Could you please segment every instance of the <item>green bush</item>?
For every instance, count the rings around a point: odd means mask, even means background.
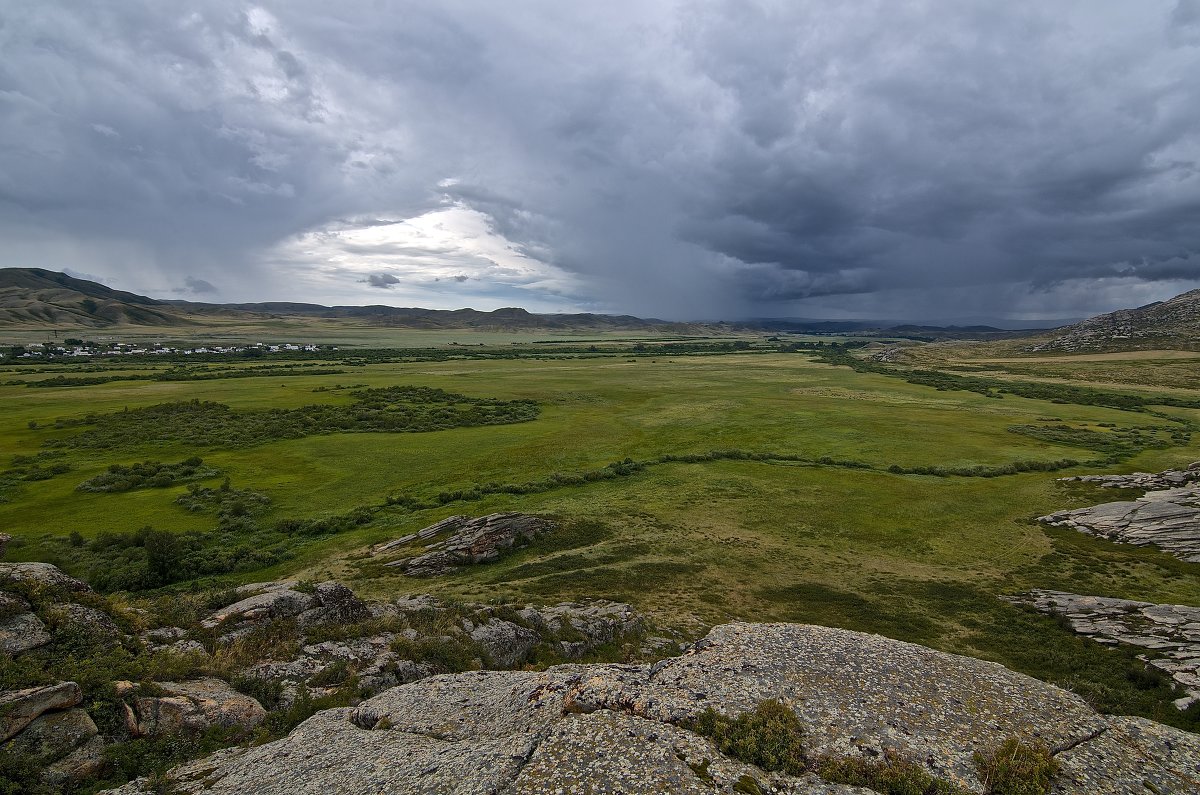
[[[763,700],[751,711],[732,718],[719,714],[710,708],[701,713],[686,726],[690,729],[710,739],[724,754],[770,771],[782,771],[797,776],[807,770],[808,761],[802,742],[802,730],[798,719],[791,708],[776,700]]]

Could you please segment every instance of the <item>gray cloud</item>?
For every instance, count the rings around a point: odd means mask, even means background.
[[[1200,285],[1200,6],[1198,0],[1098,1],[912,4],[881,2],[618,2],[590,8],[541,0],[516,8],[466,0],[446,4],[349,2],[204,0],[183,11],[147,0],[110,4],[0,2],[0,233],[6,241],[0,265],[37,265],[96,273],[126,289],[169,289],[194,272],[210,273],[226,298],[237,299],[369,300],[373,288],[392,289],[398,299],[456,301],[475,294],[502,303],[583,308],[680,317],[852,313],[929,316],[952,304],[979,315],[1087,313]],[[450,233],[416,238],[341,234],[347,229],[378,230],[447,210],[479,214],[510,255],[462,247]],[[412,286],[436,284],[489,291],[411,294]]]
[[[371,287],[385,289],[389,289],[396,285],[401,283],[401,280],[393,274],[385,273],[374,273],[368,275],[364,281]]]
[[[218,288],[210,282],[190,275],[185,277],[184,286],[173,290],[176,294],[214,295],[219,292]]]

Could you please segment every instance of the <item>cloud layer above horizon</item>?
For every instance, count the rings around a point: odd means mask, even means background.
[[[865,316],[922,320],[1069,317],[1160,300],[1200,283],[1200,0],[1018,2],[610,2],[311,2],[77,3],[0,1],[0,265],[65,269],[139,292],[212,300],[281,300],[626,312],[672,318]]]

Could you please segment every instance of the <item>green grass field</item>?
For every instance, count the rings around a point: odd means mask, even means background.
[[[240,411],[352,402],[345,385],[434,387],[472,397],[534,400],[541,410],[534,421],[416,433],[333,433],[234,448],[197,449],[130,438],[110,450],[61,448],[70,471],[40,481],[17,481],[0,507],[0,527],[17,537],[9,559],[46,559],[75,570],[89,539],[148,526],[171,532],[210,530],[215,518],[175,505],[186,484],[116,493],[78,493],[75,486],[114,465],[149,460],[175,462],[196,454],[222,474],[202,484],[260,491],[272,500],[265,521],[341,515],[361,506],[371,509],[371,522],[334,534],[296,540],[285,559],[266,568],[223,575],[229,581],[337,576],[371,597],[427,592],[457,599],[548,602],[597,596],[629,601],[666,627],[694,636],[710,625],[731,619],[806,621],[861,629],[992,659],[1077,688],[1099,702],[1147,714],[1161,714],[1163,692],[1137,702],[1132,684],[1114,696],[1129,656],[1090,644],[997,598],[1032,587],[1200,605],[1200,568],[1150,549],[1135,549],[1038,526],[1034,516],[1114,498],[1109,493],[1058,484],[1055,478],[1084,472],[1154,470],[1200,460],[1200,438],[1182,433],[1200,424],[1200,408],[1146,412],[938,389],[818,362],[804,352],[679,356],[653,352],[636,357],[469,360],[370,365],[339,375],[173,382],[134,381],[65,388],[0,387],[0,465],[82,431],[57,421],[181,400],[218,401]],[[563,529],[495,563],[434,580],[414,580],[380,566],[365,554],[369,546],[458,513],[477,515],[506,509],[557,516]],[[1026,359],[1009,370],[1024,377],[1104,382],[1117,366],[1121,389],[1200,396],[1174,377],[1187,362],[1169,358],[1071,363]],[[1067,442],[1051,444],[1012,427],[1062,425],[1090,440],[1139,430],[1138,440],[1117,463],[987,477],[891,474],[888,466],[1002,467],[1013,462],[1092,461],[1105,454]],[[475,494],[483,484],[521,484],[596,470],[625,459],[653,464],[620,477],[517,494]],[[769,460],[731,459],[657,463],[658,458],[732,449],[778,456]],[[860,463],[862,468],[811,463],[823,457]],[[392,503],[399,495],[415,499],[417,508]],[[65,539],[74,530],[85,545],[72,547]]]

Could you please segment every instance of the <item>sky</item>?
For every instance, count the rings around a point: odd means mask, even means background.
[[[625,313],[673,319],[876,318],[927,321],[1069,318],[1161,300],[1200,285],[1200,0],[816,1],[521,0],[192,2],[0,0],[0,267],[43,267],[153,296],[203,301],[288,301]]]

